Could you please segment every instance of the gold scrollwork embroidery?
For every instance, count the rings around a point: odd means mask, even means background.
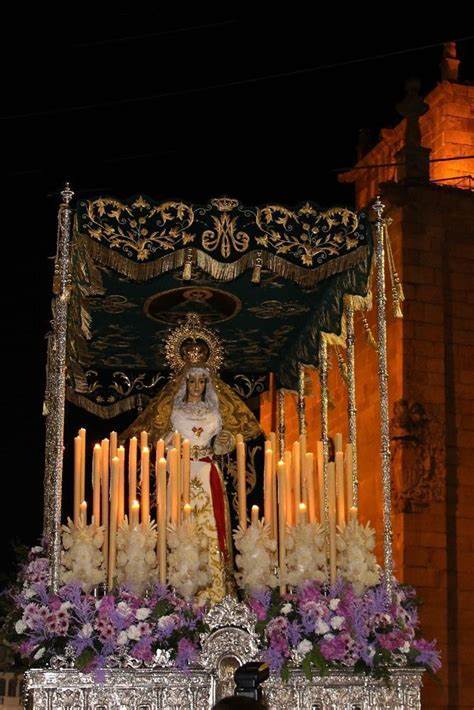
[[[214,251],[220,247],[220,251],[223,258],[228,259],[232,252],[232,248],[239,253],[243,253],[248,249],[250,238],[247,233],[236,229],[238,220],[237,216],[231,217],[227,212],[223,212],[220,216],[210,215],[214,224],[214,230],[210,229],[205,230],[202,235],[202,243],[204,248],[208,251]]]

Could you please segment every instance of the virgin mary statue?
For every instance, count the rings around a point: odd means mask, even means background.
[[[245,440],[252,439],[261,433],[260,425],[252,413],[231,387],[219,379],[218,372],[223,360],[222,346],[215,333],[202,324],[198,315],[188,314],[184,323],[170,333],[166,342],[166,357],[172,372],[170,380],[121,437],[125,439],[137,435],[144,430],[148,431],[150,444],[155,444],[160,437],[170,444],[174,432],[179,432],[183,439],[189,439],[191,452],[190,503],[199,532],[207,538],[211,583],[199,596],[200,600],[216,603],[233,589],[232,543],[229,504],[222,474],[215,457],[234,451],[236,434],[241,434]]]

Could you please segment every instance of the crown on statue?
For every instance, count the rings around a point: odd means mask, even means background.
[[[165,344],[165,355],[168,363],[173,372],[177,373],[190,366],[197,366],[206,367],[215,374],[223,364],[223,347],[217,335],[203,324],[199,315],[195,313],[187,313],[185,322],[181,324],[168,335]]]

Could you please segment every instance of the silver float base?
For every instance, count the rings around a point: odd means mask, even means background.
[[[32,669],[25,674],[25,699],[27,708],[37,710],[203,710],[210,709],[217,700],[234,693],[233,673],[240,664],[261,658],[258,639],[255,633],[255,617],[246,606],[229,597],[209,611],[205,619],[211,632],[203,636],[199,667],[185,673],[163,666],[163,655],[148,667],[136,667],[137,661],[133,659],[123,661],[124,667],[106,669],[104,683],[95,682],[93,675],[80,672],[68,666],[68,656],[56,660],[54,669]],[[389,683],[361,674],[333,671],[323,677],[315,676],[311,682],[298,670],[293,670],[287,683],[283,683],[277,675],[264,682],[264,696],[270,709],[291,710],[419,710],[422,670],[393,668]]]

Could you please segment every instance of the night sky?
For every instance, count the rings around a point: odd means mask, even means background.
[[[337,203],[353,205],[353,187],[337,183],[337,170],[354,165],[359,128],[378,129],[398,122],[395,105],[403,96],[405,79],[419,76],[425,94],[438,82],[442,42],[474,34],[461,20],[449,26],[444,17],[430,30],[382,15],[379,9],[359,20],[334,12],[332,17],[309,17],[291,3],[286,13],[259,16],[230,8],[217,13],[177,11],[170,13],[116,12],[114,16],[86,11],[58,19],[58,14],[15,15],[4,25],[2,49],[1,169],[4,177],[2,216],[3,351],[7,353],[0,380],[3,415],[2,450],[1,540],[7,569],[11,558],[10,539],[34,543],[41,533],[44,424],[41,414],[45,368],[45,335],[49,327],[52,261],[55,249],[57,194],[67,178],[80,197],[103,193],[124,197],[141,192],[157,199],[180,198],[198,203],[224,194],[254,205],[268,201],[290,205],[309,199],[325,206]],[[458,43],[462,80],[474,79],[474,40],[470,38]]]

